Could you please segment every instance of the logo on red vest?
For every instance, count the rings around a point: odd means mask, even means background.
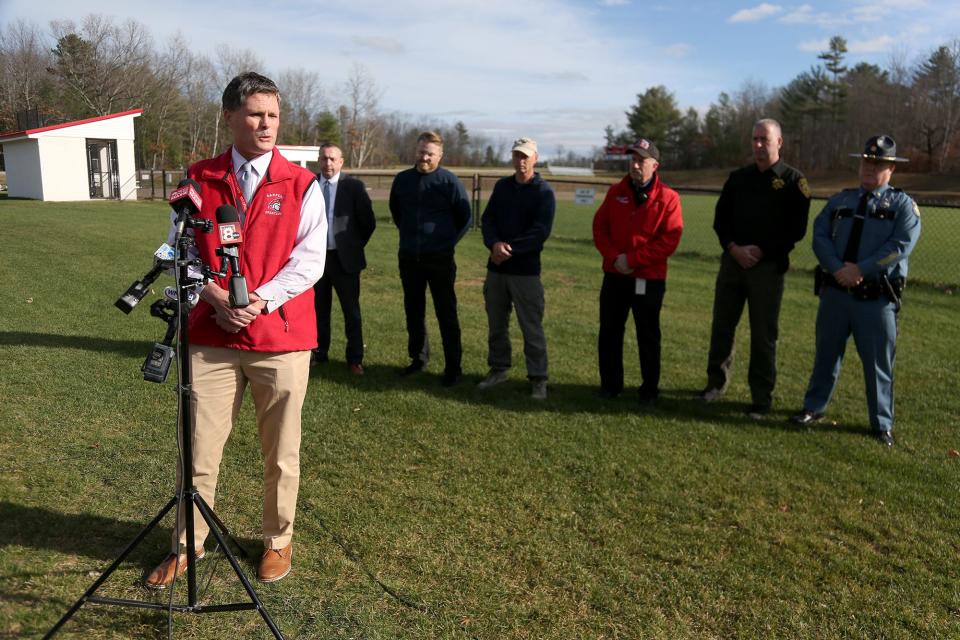
[[[630,201],[628,197],[624,196],[617,196],[616,199],[618,203],[623,204],[629,204]]]
[[[267,194],[268,204],[267,202],[265,213],[268,215],[281,215],[281,210],[282,202],[284,197],[283,194]]]

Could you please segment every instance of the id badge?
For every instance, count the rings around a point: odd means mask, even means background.
[[[635,279],[635,295],[645,295],[646,289],[646,279]]]

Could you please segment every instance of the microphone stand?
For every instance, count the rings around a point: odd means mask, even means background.
[[[44,640],[52,638],[67,621],[86,603],[122,606],[189,613],[210,613],[256,609],[275,638],[283,640],[283,635],[265,608],[228,545],[227,540],[233,543],[245,559],[249,555],[230,533],[222,521],[207,504],[193,484],[192,459],[191,370],[189,352],[188,318],[189,314],[188,294],[200,281],[189,276],[189,267],[195,263],[188,258],[188,251],[194,240],[183,231],[187,225],[209,231],[213,224],[206,220],[194,220],[185,211],[177,217],[177,272],[179,340],[179,378],[180,434],[183,455],[181,481],[175,494],[140,533],[130,543],[79,599],[44,636]],[[186,551],[187,604],[163,604],[155,602],[94,596],[97,590],[170,510],[179,504],[184,504]],[[209,606],[198,603],[196,573],[195,520],[193,507],[196,507],[247,593],[251,601]],[[175,577],[170,589],[175,588]]]

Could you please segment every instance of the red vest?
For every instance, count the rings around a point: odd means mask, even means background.
[[[295,243],[300,222],[303,197],[315,178],[314,174],[290,162],[275,149],[267,173],[261,181],[243,215],[242,242],[240,250],[240,268],[251,294],[262,284],[271,280],[287,263]],[[312,286],[269,314],[263,314],[238,333],[227,333],[216,324],[212,307],[205,301],[200,301],[190,314],[189,331],[190,343],[251,351],[274,352],[309,350],[317,347],[317,333]],[[196,217],[214,221],[214,232],[194,234],[199,255],[204,264],[219,270],[220,261],[215,252],[220,245],[216,229],[216,211],[219,206],[229,203],[242,212],[242,193],[237,182],[231,158],[231,148],[220,156],[196,163],[188,169],[188,176],[201,184],[202,210]],[[229,277],[214,279],[220,287],[227,289]]]

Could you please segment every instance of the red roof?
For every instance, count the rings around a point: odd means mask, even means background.
[[[143,109],[134,109],[127,111],[75,121],[52,125],[38,128],[0,134],[0,141],[6,139],[23,137],[42,132],[76,126],[101,121],[125,116],[138,115],[142,114]]]

